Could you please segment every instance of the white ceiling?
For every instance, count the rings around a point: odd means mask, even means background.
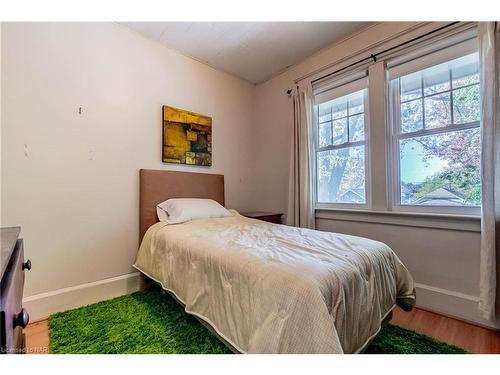
[[[259,83],[267,80],[288,67],[297,63],[330,44],[341,39],[367,25],[367,22],[124,22],[122,24],[173,49],[216,68],[232,74],[253,83]]]

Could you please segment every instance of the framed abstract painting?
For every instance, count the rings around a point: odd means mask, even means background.
[[[208,166],[212,166],[212,118],[192,112],[168,106],[163,106],[162,161],[166,163],[186,164],[191,165]]]

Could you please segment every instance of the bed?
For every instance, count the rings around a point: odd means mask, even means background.
[[[378,332],[396,304],[408,310],[414,305],[415,297],[414,281],[408,271],[391,249],[383,243],[359,237],[274,224],[244,217],[232,209],[232,217],[193,220],[181,224],[169,225],[157,220],[155,206],[168,198],[211,198],[224,205],[224,178],[220,175],[168,171],[140,170],[140,232],[142,240],[134,267],[174,296],[184,307],[187,312],[199,318],[229,346],[235,351],[245,353],[360,353]]]

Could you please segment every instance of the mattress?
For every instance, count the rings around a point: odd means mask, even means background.
[[[194,220],[180,224],[170,225],[160,222],[150,227],[143,238],[134,267],[160,284],[166,290],[174,294],[185,306],[185,311],[204,320],[225,340],[242,353],[355,353],[361,351],[380,329],[382,321],[398,302],[406,307],[413,305],[415,300],[414,282],[409,272],[391,249],[383,243],[360,237],[273,224],[244,217],[232,209],[233,217]]]

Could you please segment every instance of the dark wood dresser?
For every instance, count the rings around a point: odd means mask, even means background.
[[[0,228],[1,255],[0,260],[0,274],[1,278],[0,293],[0,353],[4,354],[11,353],[25,353],[25,338],[23,330],[27,325],[29,321],[29,316],[27,311],[22,307],[22,303],[24,284],[24,272],[31,269],[31,261],[24,262],[23,240],[19,239],[20,227]]]
[[[281,224],[282,224],[282,218],[283,214],[282,213],[260,212],[246,212],[240,214],[246,217],[253,218],[261,220],[272,223]]]

